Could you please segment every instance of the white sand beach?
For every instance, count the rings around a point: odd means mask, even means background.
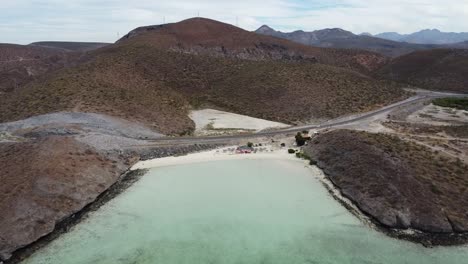
[[[208,162],[212,161],[233,160],[240,160],[245,159],[249,160],[258,159],[274,159],[278,160],[291,159],[298,159],[292,154],[288,154],[286,149],[274,149],[267,147],[261,148],[265,150],[250,154],[235,154],[235,150],[237,146],[233,146],[229,147],[225,147],[218,149],[181,156],[176,156],[161,158],[137,162],[130,170],[155,168],[158,167],[171,166],[183,164],[188,164]]]

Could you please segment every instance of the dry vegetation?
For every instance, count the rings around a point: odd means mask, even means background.
[[[99,154],[71,138],[59,137],[53,137],[33,142],[11,143],[0,143],[0,152],[0,202],[0,261],[7,258],[15,250],[30,243],[51,232],[59,221],[80,210],[87,204],[91,202],[101,193],[117,180],[126,167],[121,160],[112,160]]]
[[[186,53],[254,60],[280,60],[309,61],[351,69],[366,73],[376,69],[388,62],[386,57],[376,53],[360,50],[318,48],[304,45],[283,39],[249,32],[231,25],[208,19],[200,18],[193,18],[178,23],[156,26],[150,26],[138,28],[132,31],[119,41],[118,45],[132,45],[139,43],[165,50],[170,49]]]
[[[419,124],[400,122],[387,122],[383,124],[388,127],[401,133],[413,134],[418,135],[437,135],[444,136],[444,134],[456,138],[468,138],[468,125],[451,125],[439,126],[427,124]]]
[[[403,228],[410,227],[429,232],[468,232],[468,216],[465,209],[468,208],[468,166],[459,160],[450,158],[423,146],[388,135],[344,130],[339,130],[321,135],[313,140],[312,144],[306,149],[306,153],[311,156],[326,173],[333,182],[342,190],[343,194],[355,202],[365,212],[373,217],[382,224],[390,227]]]
[[[42,76],[46,74],[62,68],[69,65],[74,65],[79,59],[80,55],[78,54],[67,53],[64,51],[50,48],[7,44],[0,44],[0,96],[5,97],[11,92],[20,88],[28,83],[38,79]]]
[[[104,113],[142,122],[161,132],[168,134],[185,134],[193,132],[194,124],[187,116],[190,108],[204,105],[251,116],[292,124],[312,119],[331,118],[346,114],[364,111],[402,99],[407,95],[399,86],[362,75],[379,67],[388,60],[383,56],[363,51],[315,48],[272,37],[260,35],[212,20],[198,18],[161,26],[155,26],[136,29],[117,43],[94,51],[81,58],[75,58],[76,66],[58,70],[69,64],[68,55],[57,59],[56,64],[46,64],[37,75],[29,75],[25,65],[14,64],[24,72],[7,69],[0,74],[9,90],[6,96],[0,97],[0,122],[16,120],[36,115],[65,110]],[[25,52],[31,49],[55,54],[58,50],[29,46],[20,46],[20,51]],[[47,53],[43,59],[30,61],[36,63],[42,63],[51,59]]]
[[[433,100],[433,104],[438,106],[445,107],[455,108],[456,109],[468,111],[468,97],[464,97],[466,98],[441,98]]]
[[[436,49],[432,50],[415,52],[397,58],[377,72],[379,76],[395,81],[402,82],[429,89],[468,93],[468,50],[458,49]]]
[[[389,83],[378,81],[349,70],[320,64],[303,62],[263,61],[255,61],[186,54],[162,50],[146,45],[120,46],[109,48],[97,55],[95,60],[72,69],[63,70],[47,80],[34,83],[16,92],[0,106],[0,121],[8,121],[56,111],[77,109],[81,111],[100,112],[143,122],[164,133],[183,134],[193,130],[194,125],[187,115],[190,107],[208,104],[224,110],[280,122],[291,123],[317,118],[331,118],[350,113],[364,111],[402,99],[406,94],[398,87]]]

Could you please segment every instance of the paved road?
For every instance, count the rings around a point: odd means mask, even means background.
[[[430,99],[449,97],[464,97],[468,96],[467,94],[460,94],[436,92],[426,92],[421,94],[393,104],[384,107],[380,109],[365,113],[332,120],[318,124],[314,124],[301,126],[296,126],[288,128],[251,134],[240,135],[218,136],[188,137],[165,137],[155,140],[150,141],[152,142],[161,144],[178,144],[201,143],[213,143],[222,142],[230,140],[234,140],[281,135],[299,132],[304,130],[332,128],[344,125],[355,123],[393,110],[397,108],[406,106]]]

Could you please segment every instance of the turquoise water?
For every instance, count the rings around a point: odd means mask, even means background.
[[[71,264],[91,263],[178,264],[248,264],[340,263],[468,263],[468,247],[444,247],[429,249],[411,243],[390,238],[365,226],[331,197],[302,161],[234,160],[165,167],[154,169],[124,193],[115,198],[73,229],[33,255],[24,263]]]

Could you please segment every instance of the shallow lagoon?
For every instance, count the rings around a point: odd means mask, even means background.
[[[442,247],[430,249],[411,243],[390,238],[366,226],[331,197],[310,168],[305,167],[303,162],[288,160],[232,160],[164,167],[153,169],[124,193],[118,196],[71,230],[28,259],[25,263],[69,264],[94,263],[176,264],[241,263],[276,263],[281,264],[312,263],[467,263],[468,247]]]

